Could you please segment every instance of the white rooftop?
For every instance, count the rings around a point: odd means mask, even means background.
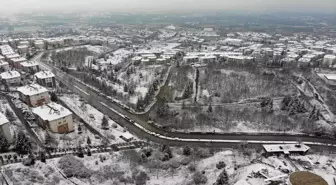
[[[332,59],[332,60],[336,59],[336,56],[334,55],[325,55],[324,58],[327,59]]]
[[[11,59],[14,63],[27,61],[27,59],[22,57],[18,57],[20,58],[15,58]]]
[[[21,76],[19,72],[15,71],[7,71],[0,74],[1,79],[8,79],[17,78]]]
[[[14,52],[12,48],[8,45],[1,45],[0,48],[1,52],[3,55],[7,55],[14,54]]]
[[[303,144],[273,144],[275,145],[270,144],[268,145],[263,145],[263,148],[268,152],[281,152],[285,154],[289,154],[291,152],[305,152],[309,150],[311,148]]]
[[[4,124],[9,123],[8,119],[6,117],[3,113],[0,112],[0,126]]]
[[[30,96],[40,94],[46,92],[48,92],[48,90],[42,86],[41,86],[37,84],[33,84],[29,85],[26,85],[18,88],[17,91],[18,91],[25,95]]]
[[[35,61],[25,61],[27,62],[23,62],[19,64],[22,65],[24,67],[29,67],[38,66],[38,63]]]
[[[56,76],[50,71],[42,71],[35,73],[34,77],[35,76],[40,79],[51,78]]]
[[[39,107],[33,108],[33,113],[40,117],[42,120],[46,121],[50,121],[57,120],[73,114],[67,109],[61,105],[51,102],[51,103]]]
[[[6,62],[2,60],[0,60],[0,66],[8,65],[8,62]]]
[[[4,56],[0,55],[0,60],[6,58]]]
[[[17,46],[19,49],[28,48],[28,46],[26,45],[21,45]]]
[[[6,58],[11,59],[15,58],[19,58],[21,56],[19,54],[15,53],[7,55],[6,54]]]
[[[336,80],[336,74],[326,74],[324,75],[326,79],[331,80]]]

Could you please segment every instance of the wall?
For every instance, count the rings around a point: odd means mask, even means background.
[[[11,132],[9,127],[9,123],[6,123],[0,126],[1,130],[1,131],[5,137],[8,142],[11,143],[12,143],[13,139],[13,135],[12,137]]]
[[[50,101],[50,97],[48,92],[43,92],[45,93],[41,93],[36,95],[30,96],[30,102],[31,106],[35,107],[38,106],[38,101],[42,99],[44,99],[45,103],[49,103]]]
[[[49,126],[51,131],[57,133],[58,131],[58,127],[62,125],[68,124],[68,126],[69,132],[70,132],[74,130],[73,120],[72,115],[68,115],[70,116],[67,116],[63,118],[52,121],[49,122]],[[61,124],[58,123],[62,122],[61,123]]]

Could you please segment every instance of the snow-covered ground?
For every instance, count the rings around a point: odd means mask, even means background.
[[[126,134],[130,134],[125,129],[109,118],[108,119],[108,130],[103,129],[102,126],[102,120],[104,115],[99,111],[90,105],[85,102],[79,100],[81,99],[76,95],[65,95],[61,97],[60,98],[60,99],[75,111],[78,116],[85,121],[90,124],[91,128],[92,127],[99,132],[104,136],[109,139],[110,143],[117,143],[126,142],[120,138],[121,135]],[[133,138],[137,138],[134,135]],[[117,126],[116,128],[114,127]]]

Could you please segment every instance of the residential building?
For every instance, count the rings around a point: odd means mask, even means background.
[[[34,107],[44,105],[42,104],[49,103],[50,101],[50,97],[48,92],[49,92],[46,88],[37,84],[29,84],[31,85],[26,85],[18,88],[17,91],[19,91],[20,95],[20,99],[30,106]]]
[[[199,61],[199,56],[193,55],[187,55],[189,56],[184,56],[183,59],[183,63],[187,64],[194,63],[198,63]]]
[[[0,60],[0,74],[2,72],[9,71],[10,67],[9,69],[9,65],[8,62],[6,62],[2,60]]]
[[[37,83],[43,86],[48,87],[56,87],[56,83],[55,76],[51,71],[41,71],[39,72],[34,75],[36,77]]]
[[[19,44],[18,49],[20,45],[21,46],[27,46],[27,49],[30,44],[29,41],[25,40],[24,41],[20,41]]]
[[[227,60],[229,63],[244,64],[248,63],[253,62],[254,58],[253,57],[245,56],[228,56]]]
[[[6,60],[10,62],[12,59],[19,58],[21,57],[19,54],[15,53],[14,54],[6,55],[5,54]]]
[[[309,150],[311,148],[303,144],[266,144],[262,146],[264,147],[263,148],[266,156],[278,155],[283,155],[287,156],[292,155],[305,155]]]
[[[323,59],[323,61],[322,66],[325,67],[329,68],[330,67],[336,63],[336,56],[334,55],[325,55]]]
[[[0,112],[0,134],[3,135],[8,142],[8,143],[12,143],[13,141],[13,135],[10,128],[10,123],[4,114]]]
[[[61,133],[66,133],[74,131],[74,126],[73,122],[72,113],[67,109],[61,105],[51,102],[51,103],[43,105],[39,107],[33,108],[33,113],[39,118],[37,119],[40,124],[45,126],[50,129],[51,132],[58,133],[63,134]]]
[[[2,45],[0,46],[1,54],[4,55],[11,55],[15,53],[12,48],[11,46],[7,45]]]
[[[20,57],[18,58],[14,58],[10,60],[11,65],[15,68],[20,68],[21,67],[21,63],[25,62],[28,60],[26,58]]]
[[[19,72],[15,71],[7,71],[5,72],[4,72],[0,74],[0,78],[3,84],[10,85],[19,85],[21,82],[21,76]]]
[[[24,69],[22,70],[28,73],[33,74],[39,71],[39,66],[37,62],[35,61],[27,61],[20,63],[20,65],[21,67],[19,68]]]
[[[44,49],[45,47],[44,41],[42,40],[37,40],[34,42],[35,48],[40,49]]]
[[[20,54],[24,54],[28,53],[29,49],[28,51],[28,46],[26,45],[20,45],[19,47],[18,45],[18,50]]]

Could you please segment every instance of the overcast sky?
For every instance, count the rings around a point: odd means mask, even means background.
[[[262,11],[290,11],[307,12],[311,11],[316,12],[336,12],[336,0],[0,0],[0,11],[12,13],[16,12],[47,11],[96,11],[100,10],[104,11],[108,10],[122,12],[172,12],[196,10],[206,11],[217,10],[239,10]]]

